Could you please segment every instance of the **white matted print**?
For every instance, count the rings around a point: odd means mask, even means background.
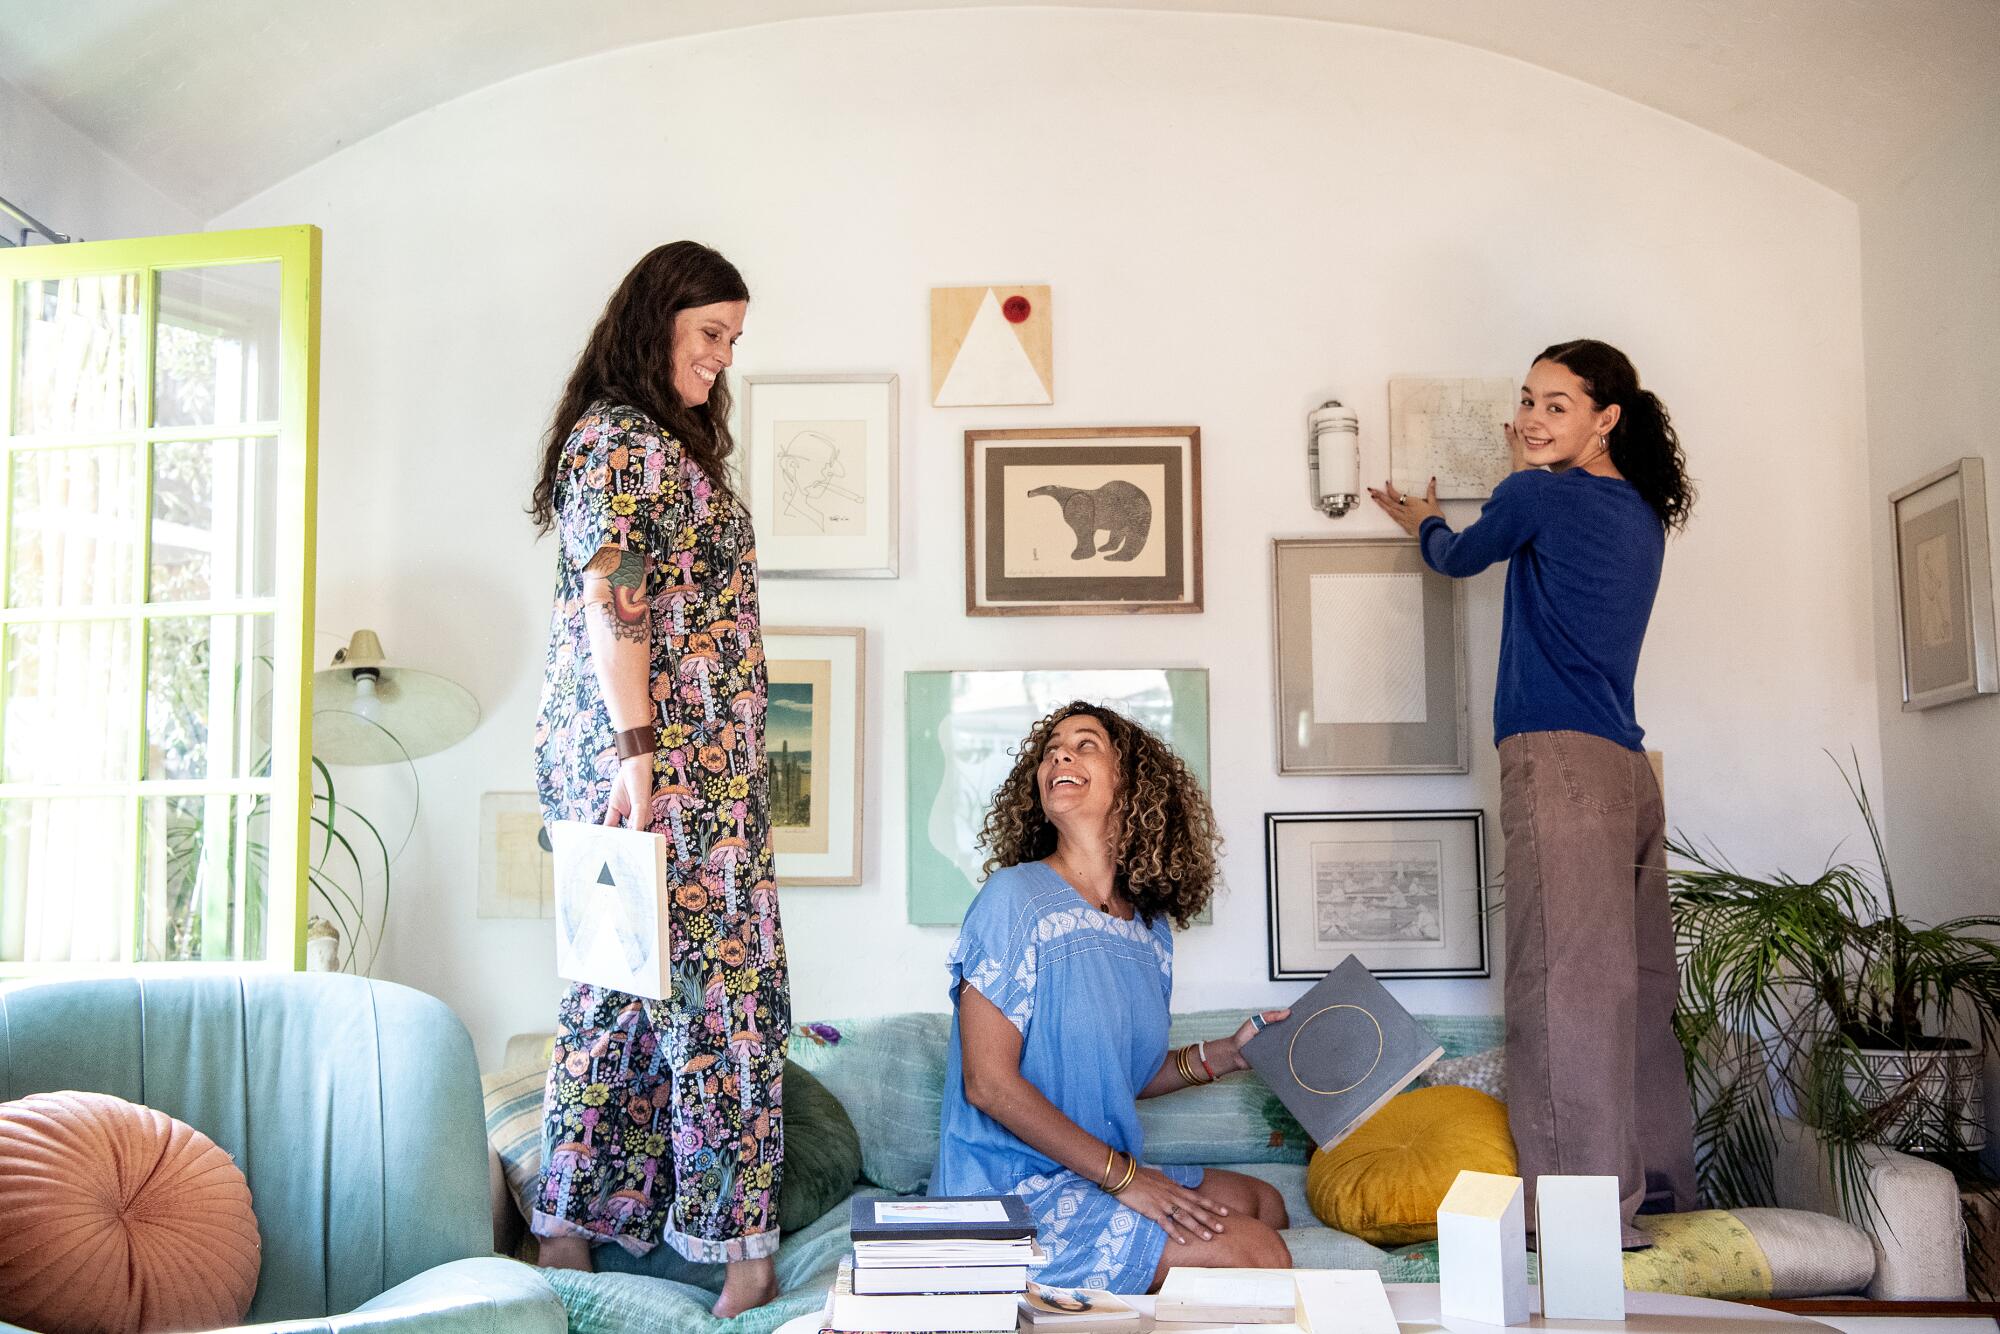
[[[1373,723],[1424,723],[1427,719],[1424,670],[1425,642],[1422,576],[1414,574],[1363,574],[1325,573],[1310,576],[1314,724]],[[1356,636],[1356,626],[1373,627],[1373,635]]]
[[[744,377],[741,426],[744,483],[757,537],[760,573],[782,577],[895,577],[898,564],[898,377],[883,375],[781,375]]]
[[[1513,464],[1503,429],[1513,418],[1519,387],[1507,378],[1448,379],[1397,377],[1389,381],[1389,445],[1391,478],[1399,490],[1422,495],[1432,477],[1437,478],[1439,499],[1484,499],[1510,473]]]
[[[1490,971],[1487,948],[1483,813],[1463,811],[1276,813],[1266,816],[1266,863],[1270,926],[1270,975],[1274,980],[1318,978],[1353,953],[1376,977],[1486,977]]]
[[[764,628],[763,639],[767,664],[766,748],[773,843],[779,886],[860,884],[862,877],[861,836],[865,632],[858,628]]]
[[[1996,656],[1994,600],[1983,459],[1966,456],[1891,495],[1899,634],[1903,673],[1903,710],[1911,711],[2000,691],[2000,656]]]

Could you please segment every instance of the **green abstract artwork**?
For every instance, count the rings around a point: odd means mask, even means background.
[[[1080,699],[1114,708],[1166,740],[1190,767],[1206,789],[1209,785],[1208,672],[1200,669],[1115,669],[1107,670],[1003,670],[907,672],[906,678],[908,920],[917,925],[958,925],[981,883],[984,852],[975,843],[992,795],[1008,773],[1032,724],[1059,706]]]

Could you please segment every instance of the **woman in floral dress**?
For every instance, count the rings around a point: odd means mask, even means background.
[[[589,1245],[610,1240],[636,1254],[664,1241],[690,1260],[729,1266],[715,1314],[729,1317],[775,1297],[783,1060],[790,1020],[785,957],[778,919],[763,740],[766,693],[753,534],[745,509],[721,481],[730,451],[725,373],[747,309],[747,289],[733,265],[709,248],[680,241],[647,254],[614,292],[574,370],[552,423],[530,511],[541,529],[559,535],[555,602],[537,733],[538,786],[545,817],[652,828],[669,837],[674,991],[659,1002],[579,982],[564,997],[544,1102],[544,1172],[532,1222],[545,1264],[589,1268]]]

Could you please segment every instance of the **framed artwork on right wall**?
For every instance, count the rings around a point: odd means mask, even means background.
[[[1983,459],[1966,456],[1895,492],[1890,498],[1895,558],[1894,570],[1904,712],[2000,692],[2000,661],[1996,660],[1994,596]]]

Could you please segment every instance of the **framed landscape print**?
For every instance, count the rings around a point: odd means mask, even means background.
[[[992,796],[1012,768],[1017,750],[1033,723],[1077,698],[1112,707],[1165,739],[1207,789],[1208,783],[1208,672],[1196,669],[922,671],[906,673],[907,810],[909,921],[917,924],[957,926],[981,883],[985,853],[976,844]]]
[[[1203,609],[1199,430],[1194,427],[1113,427],[966,431],[966,609],[969,616],[1199,612]]]
[[[1274,654],[1279,773],[1287,775],[1387,773],[1466,773],[1470,767],[1462,584],[1425,567],[1416,541],[1395,539],[1277,539],[1273,545],[1276,650]]]
[[[1891,495],[1895,558],[1895,580],[1903,685],[1903,711],[1914,711],[2000,690],[2000,664],[1996,663],[1994,598],[1983,459],[1967,456]]]
[[[762,632],[767,662],[768,701],[765,736],[774,851],[780,888],[802,885],[850,885],[862,882],[861,807],[863,741],[864,631],[858,628],[767,628]]]
[[[760,572],[777,577],[895,577],[898,569],[898,377],[892,374],[745,376],[740,436],[744,447],[743,478],[757,538]]]
[[[1317,979],[1351,954],[1379,978],[1468,978],[1489,976],[1482,811],[1475,810],[1397,812],[1272,813],[1265,816],[1270,976],[1273,980]]]

